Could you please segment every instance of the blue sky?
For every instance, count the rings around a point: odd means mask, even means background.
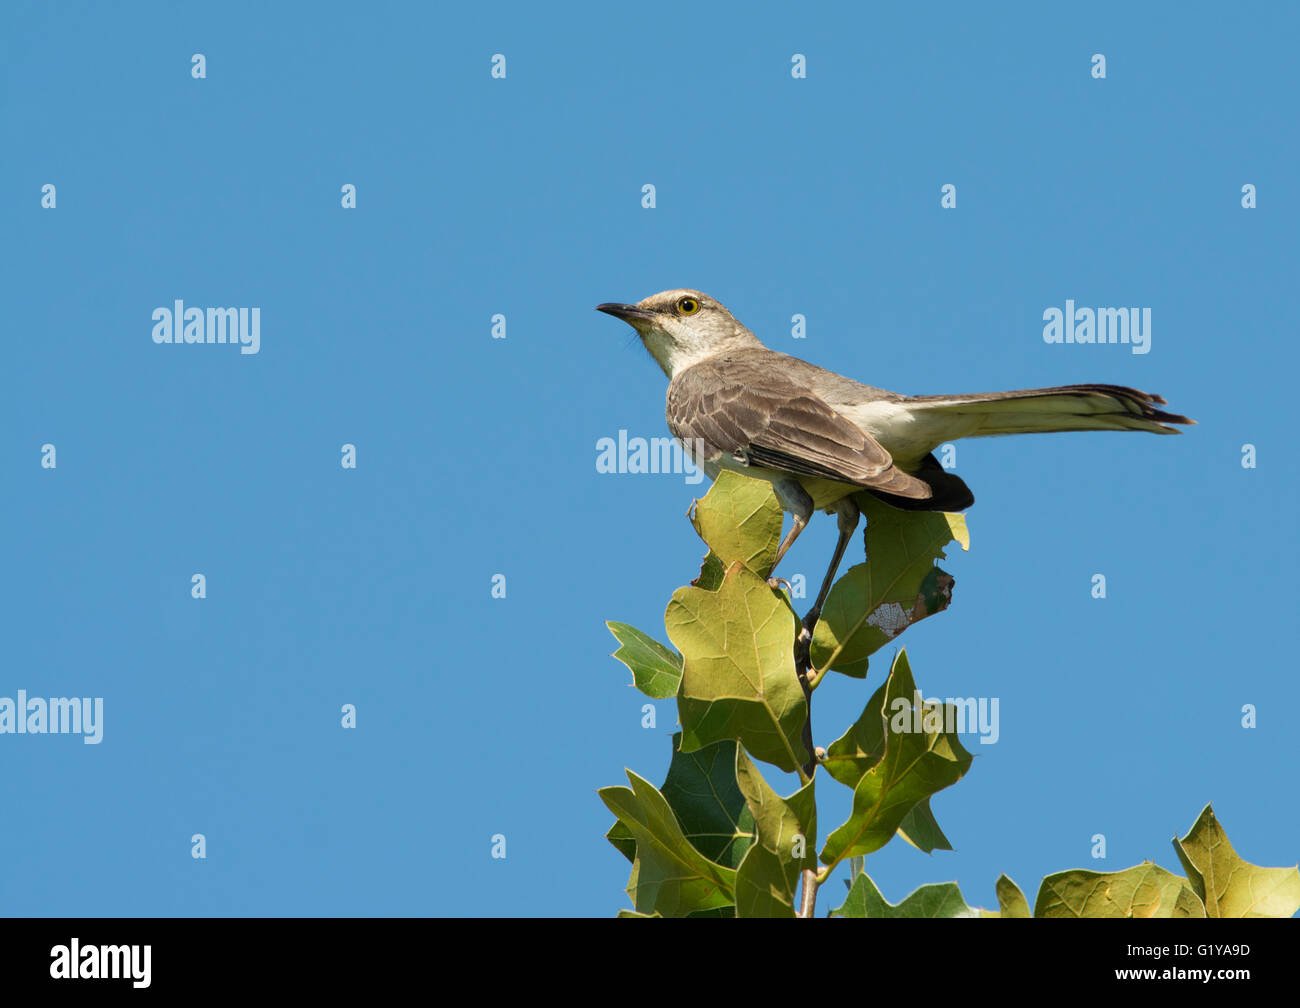
[[[969,902],[990,906],[1002,871],[1033,895],[1043,874],[1072,866],[1114,871],[1149,857],[1177,869],[1170,844],[1211,800],[1239,853],[1258,864],[1293,865],[1300,854],[1300,811],[1295,802],[1295,513],[1294,424],[1296,224],[1293,44],[1300,17],[1278,5],[1042,8],[618,5],[130,5],[5,4],[0,225],[7,353],[2,401],[6,585],[0,695],[104,697],[103,739],[0,734],[0,912],[10,915],[610,915],[625,904],[626,862],[602,838],[611,818],[594,793],[631,769],[661,782],[676,711],[664,702],[650,731],[603,621],[621,619],[660,637],[670,593],[695,575],[702,547],[683,516],[697,488],[678,475],[598,474],[595,443],[606,435],[663,436],[664,377],[626,327],[591,308],[686,285],[718,297],[771,346],[876,385],[918,395],[1107,381],[1156,391],[1200,423],[1180,438],[1097,434],[960,442],[956,469],[975,491],[970,550],[942,564],[958,581],[952,608],[901,637],[927,695],[1000,698],[1000,738],[933,807],[958,851],[926,856],[897,841],[867,861],[880,890],[895,902],[921,883],[958,879]],[[153,343],[151,312],[174,302],[260,308],[260,349]],[[1043,311],[1065,303],[1152,309],[1152,349],[1043,343]],[[841,679],[818,691],[814,722],[822,745],[850,724],[885,670],[883,653],[866,684]],[[814,580],[834,542],[834,521],[820,516],[785,562]],[[823,781],[820,822],[829,830],[848,812],[848,791]],[[1106,860],[1089,857],[1094,833],[1107,836]],[[807,79],[791,78],[792,54],[807,56]],[[792,315],[807,316],[807,339],[790,337]],[[942,185],[957,186],[957,208],[940,208]],[[357,727],[340,728],[341,705],[356,705]],[[1242,705],[1257,705],[1258,727],[1241,728]],[[493,834],[507,836],[507,858],[489,856]],[[205,834],[207,859],[191,858],[192,834]],[[356,445],[356,469],[340,466],[342,444]]]

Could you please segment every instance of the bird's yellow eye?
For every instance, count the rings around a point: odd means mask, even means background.
[[[697,313],[700,309],[700,304],[697,299],[690,297],[683,297],[677,303],[677,309],[680,314],[688,316]]]

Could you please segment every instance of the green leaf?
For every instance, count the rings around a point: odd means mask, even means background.
[[[827,747],[826,756],[821,765],[835,780],[854,789],[864,775],[877,765],[884,754],[886,721],[885,706],[889,685],[888,680],[875,691],[859,717],[846,733]]]
[[[1044,878],[1035,902],[1034,917],[1061,918],[1095,917],[1110,918],[1189,918],[1205,916],[1205,907],[1184,878],[1171,873],[1149,861],[1112,874],[1073,869]]]
[[[741,917],[794,917],[796,895],[802,869],[815,867],[816,826],[815,781],[811,780],[788,798],[783,799],[769,786],[742,748],[736,748],[734,773],[755,822],[755,842],[749,849],[739,867],[736,880],[737,915]]]
[[[691,514],[691,522],[725,569],[737,561],[765,580],[774,564],[781,537],[784,513],[769,482],[723,470],[704,498],[696,502]]]
[[[725,569],[716,554],[711,551],[706,554],[702,564],[700,574],[691,582],[692,586],[714,592],[721,584],[725,573]]]
[[[606,839],[631,862],[635,862],[636,850],[636,841],[630,830],[620,820],[616,820],[606,834]]]
[[[735,871],[711,861],[699,852],[686,837],[664,796],[645,780],[629,770],[627,774],[632,787],[613,786],[601,789],[598,793],[607,806],[626,827],[636,842],[636,857],[628,889],[636,910],[647,914],[657,912],[668,917],[679,917],[698,911],[716,909],[734,904]]]
[[[681,737],[679,733],[673,736],[673,757],[661,792],[673,811],[687,839],[709,860],[733,868],[737,867],[753,839],[754,819],[737,783],[736,772],[737,747],[734,741],[719,742],[690,753],[682,753],[679,749]]]
[[[953,851],[951,844],[939,826],[931,810],[929,796],[910,810],[897,831],[909,844],[926,853],[931,853],[936,850]]]
[[[814,632],[811,648],[812,665],[819,671],[829,668],[857,678],[866,676],[869,656],[914,623],[947,607],[950,601],[954,579],[934,566],[934,561],[945,556],[944,547],[954,539],[965,549],[969,549],[969,536],[963,515],[938,512],[908,512],[890,507],[866,494],[855,497],[867,520],[865,538],[867,562],[852,567],[834,584]]]
[[[679,715],[683,730],[681,750],[689,753],[722,740],[738,740],[750,754],[792,773],[808,761],[801,737],[808,707],[794,670],[793,648],[797,619],[783,596],[770,588],[762,577],[736,561],[731,564],[716,592],[688,586],[676,590],[665,614],[668,635],[685,659],[679,693]]]
[[[730,868],[736,868],[753,839],[754,826],[753,818],[736,782],[735,771],[736,743],[725,741],[689,754],[679,752],[681,735],[673,735],[673,757],[661,793],[676,817],[684,835],[700,853],[710,860]],[[628,825],[617,819],[605,836],[630,862],[636,859],[636,841]]]
[[[830,912],[832,917],[863,918],[960,918],[981,916],[979,911],[967,905],[956,882],[921,886],[896,906],[887,902],[867,874],[861,873],[855,877],[844,903]]]
[[[676,696],[681,677],[682,660],[680,656],[641,631],[625,623],[608,621],[606,625],[621,645],[612,656],[624,664],[633,673],[635,686],[642,692],[655,699],[668,699]]]
[[[996,885],[996,891],[1002,918],[1029,918],[1031,915],[1027,900],[1020,888],[1007,876],[1003,874],[998,879]]]
[[[1236,854],[1211,806],[1207,804],[1186,836],[1174,839],[1173,844],[1193,890],[1203,902],[1207,917],[1230,918],[1255,917],[1290,918],[1300,909],[1300,871],[1295,867],[1266,868],[1247,863]]]
[[[957,781],[968,770],[973,756],[962,747],[955,731],[946,731],[946,708],[953,706],[921,704],[904,650],[899,652],[885,686],[884,702],[878,708],[873,701],[848,734],[828,747],[826,767],[838,780],[870,764],[872,755],[859,751],[871,742],[872,725],[878,721],[884,741],[884,754],[864,772],[854,786],[853,808],[849,819],[829,836],[820,859],[830,865],[844,858],[871,853],[888,843],[914,806]]]
[[[686,915],[689,918],[736,918],[736,907],[728,905],[707,910],[702,910],[693,912]]]

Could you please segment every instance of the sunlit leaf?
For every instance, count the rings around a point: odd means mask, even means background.
[[[980,916],[979,911],[967,905],[955,882],[921,886],[898,904],[888,904],[867,874],[861,873],[854,878],[844,903],[830,912],[832,917],[865,918],[959,918]]]
[[[740,917],[795,917],[794,906],[802,869],[815,867],[816,832],[815,781],[810,781],[788,798],[781,798],[767,783],[741,747],[736,750],[735,775],[753,818],[756,838],[739,866],[736,882],[737,912]]]
[[[685,658],[679,693],[679,716],[683,729],[682,752],[690,752],[723,740],[738,740],[753,756],[794,772],[808,760],[801,736],[807,712],[803,690],[794,672],[793,645],[797,621],[784,597],[769,587],[764,579],[735,560],[715,592],[687,586],[676,591],[664,617],[670,639]]]
[[[691,514],[691,522],[717,559],[722,571],[738,561],[765,580],[773,566],[781,538],[784,515],[770,482],[723,470],[704,498],[698,501]],[[708,558],[701,576],[707,575]]]
[[[1101,873],[1078,869],[1050,875],[1044,879],[1035,902],[1034,917],[1188,918],[1205,916],[1205,907],[1183,877],[1172,874],[1149,860],[1126,870],[1110,873]]]
[[[1027,900],[1020,888],[1004,873],[997,881],[995,889],[999,904],[1001,916],[1005,918],[1029,918],[1031,915]]]
[[[1206,917],[1250,917],[1290,918],[1300,909],[1300,871],[1295,867],[1270,868],[1257,866],[1243,860],[1236,854],[1211,806],[1207,805],[1185,837],[1174,839],[1173,843],[1193,889],[1205,904]]]

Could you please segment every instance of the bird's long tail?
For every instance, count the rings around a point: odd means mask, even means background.
[[[995,436],[1008,434],[1103,430],[1134,430],[1162,434],[1182,433],[1170,424],[1195,424],[1194,420],[1159,409],[1167,403],[1162,397],[1128,387],[1099,384],[1075,385],[984,394],[909,397],[906,401],[909,412],[941,414],[947,425],[960,418],[961,437]]]

